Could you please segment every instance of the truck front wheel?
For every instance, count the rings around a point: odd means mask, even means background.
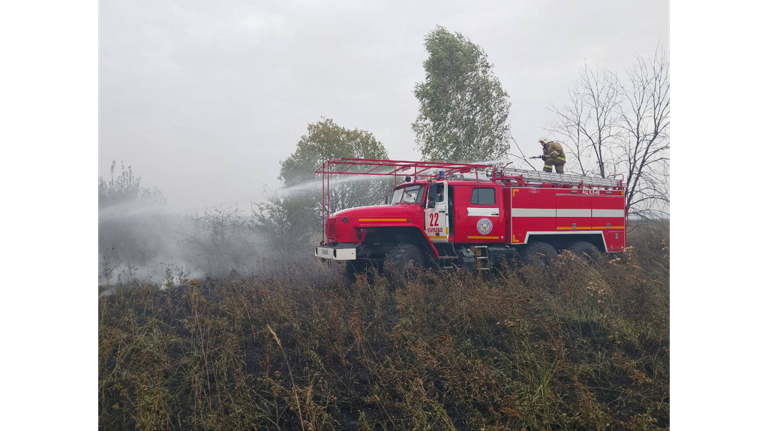
[[[402,244],[395,246],[386,253],[384,260],[384,269],[386,274],[391,278],[396,280],[405,278],[417,268],[424,268],[424,254],[417,246],[409,244]]]

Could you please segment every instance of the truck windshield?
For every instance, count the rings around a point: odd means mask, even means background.
[[[424,191],[424,185],[412,185],[406,187],[400,188],[395,190],[391,203],[392,205],[400,203],[411,204],[420,204],[423,199]]]

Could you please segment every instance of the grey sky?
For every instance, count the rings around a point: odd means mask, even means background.
[[[278,188],[279,161],[290,155],[308,123],[331,117],[340,126],[368,130],[384,143],[392,159],[419,159],[410,125],[418,114],[418,104],[412,92],[416,82],[423,80],[424,36],[438,25],[463,34],[485,50],[512,103],[510,122],[512,134],[529,155],[539,152],[536,141],[553,117],[546,107],[564,102],[583,62],[618,71],[632,65],[635,55],[652,52],[659,41],[668,49],[669,31],[669,6],[667,1],[575,1],[421,2],[404,1],[372,2],[346,1],[100,1],[99,152],[100,174],[107,177],[111,159],[131,164],[146,184],[160,187],[173,206],[186,210],[208,206],[239,204],[242,209],[263,197],[263,184]]]

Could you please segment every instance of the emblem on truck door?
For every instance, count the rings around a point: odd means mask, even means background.
[[[486,235],[490,233],[493,229],[493,225],[491,221],[487,218],[483,218],[479,220],[477,224],[477,231],[483,235]]]

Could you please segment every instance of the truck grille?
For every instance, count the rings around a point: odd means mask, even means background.
[[[336,235],[336,217],[329,217],[326,223],[326,233],[328,241],[331,241],[335,239]]]

